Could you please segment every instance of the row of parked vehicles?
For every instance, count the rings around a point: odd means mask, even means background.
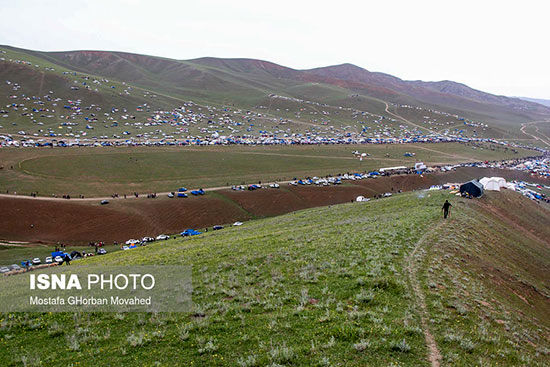
[[[51,256],[45,257],[43,262],[39,257],[36,257],[31,260],[25,260],[21,261],[21,265],[15,264],[8,266],[4,266],[0,267],[0,273],[7,273],[13,271],[18,271],[27,268],[44,264],[55,264],[53,263],[62,264],[65,260],[72,261],[87,257],[95,256],[95,253],[90,253],[74,251],[69,254],[61,251],[55,251],[57,252],[52,252]],[[97,255],[103,255],[107,253],[106,249],[101,248],[97,250]]]
[[[313,185],[322,186],[337,185],[342,184],[342,181],[347,180],[352,180],[352,181],[365,179],[370,178],[375,178],[379,177],[379,173],[375,171],[367,173],[360,173],[346,174],[335,177],[331,177],[323,178],[315,177],[303,179],[295,179],[288,184],[293,186],[304,185]]]
[[[170,192],[167,196],[170,198],[178,197],[179,198],[187,198],[188,196],[187,192],[187,188],[183,187],[180,187],[177,192]],[[195,196],[200,196],[205,195],[205,191],[201,188],[199,189],[190,191],[191,194]]]
[[[122,250],[127,250],[138,247],[139,246],[144,246],[151,242],[167,240],[170,239],[170,235],[161,234],[155,237],[144,237],[140,240],[136,239],[131,239],[125,242],[125,245],[122,246]]]
[[[180,233],[181,236],[186,237],[190,236],[199,235],[203,233],[193,229],[187,229]],[[220,225],[215,225],[211,228],[214,230],[219,230],[224,229],[224,226]],[[232,223],[232,226],[239,226],[243,225],[243,223],[239,221]]]
[[[233,185],[230,189],[237,191],[243,191],[247,190],[251,191],[263,188],[263,186],[259,184],[251,184],[247,186],[243,185]],[[277,183],[272,183],[268,185],[265,187],[274,188],[280,188],[280,185]]]
[[[49,264],[56,263],[61,264],[68,258],[69,261],[77,260],[83,258],[96,255],[94,253],[90,253],[74,251],[69,254],[61,251],[52,252],[52,256],[49,256],[44,259],[44,264]],[[171,238],[169,235],[161,234],[155,237],[144,237],[140,240],[134,239],[127,240],[122,247],[122,250],[128,250],[140,246],[144,246],[151,242],[167,240]],[[13,271],[17,271],[34,266],[42,265],[42,260],[37,257],[31,260],[26,260],[21,262],[21,266],[15,264],[0,267],[0,273],[7,273]],[[193,229],[186,229],[179,234],[185,237],[199,235],[203,233]],[[108,252],[103,248],[99,248],[97,251],[97,255],[103,255]],[[220,230],[225,227],[221,225],[214,225],[212,230]],[[240,226],[244,224],[239,221],[232,224],[234,226]]]

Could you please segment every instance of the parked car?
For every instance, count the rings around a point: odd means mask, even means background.
[[[178,192],[177,197],[180,198],[187,198],[188,196],[187,194],[182,192]],[[194,194],[197,195],[199,194]]]
[[[41,264],[41,260],[37,257],[38,258],[34,258],[32,261],[32,264],[35,265],[39,265]]]
[[[280,185],[277,183],[272,183],[268,186],[271,188],[280,188]]]
[[[103,255],[107,253],[107,251],[105,249],[101,248],[98,250],[98,255]]]
[[[103,200],[101,200],[100,204],[103,205],[109,204],[109,201],[105,199]]]
[[[11,270],[21,270],[21,267],[20,266],[16,264],[13,264],[10,266]]]
[[[171,237],[170,236],[163,234],[159,235],[156,238],[156,240],[167,240]]]
[[[154,242],[155,240],[155,238],[151,237],[143,237],[141,241],[143,243]]]
[[[238,221],[234,223],[233,222],[233,226],[239,226],[243,225],[243,223]]]
[[[0,267],[0,273],[6,273],[10,271],[11,270],[7,267],[5,266],[1,266],[3,267]]]
[[[49,256],[45,258],[45,263],[47,264],[51,264],[53,261],[51,256]]]
[[[219,225],[215,225],[214,227],[213,225],[213,230],[220,230],[224,228],[223,226]]]
[[[58,255],[59,256],[57,256],[54,258],[55,262],[60,263],[61,263],[63,262],[63,258],[62,257]]]
[[[174,198],[174,193],[172,192],[167,194],[168,198]]]
[[[125,245],[123,245],[122,250],[129,250],[129,247]]]

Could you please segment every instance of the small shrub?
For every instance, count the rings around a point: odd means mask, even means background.
[[[133,333],[128,336],[127,339],[128,344],[133,347],[141,346],[147,343],[149,340],[143,332],[140,332],[136,334]]]
[[[71,334],[66,337],[69,350],[74,351],[78,351],[80,348],[80,344],[78,338],[79,337],[75,334]]]
[[[198,343],[201,345],[198,350],[199,355],[200,354],[213,353],[218,350],[218,346],[215,344],[215,340],[211,338],[205,343]]]
[[[185,341],[189,339],[189,331],[184,329],[180,331],[179,336],[180,340]]]
[[[258,366],[257,360],[255,355],[253,354],[248,356],[245,358],[240,358],[237,360],[237,364],[242,367],[253,367]]]
[[[332,348],[335,344],[335,339],[332,335],[328,342],[321,346],[323,349],[327,349]]]
[[[405,339],[402,340],[402,341],[392,344],[391,349],[395,351],[400,351],[398,352],[406,353],[410,352],[411,348],[407,343]]]
[[[369,290],[369,291],[362,289],[357,295],[356,293],[356,297],[355,297],[358,302],[365,303],[369,303],[373,301],[375,296],[373,292]]]
[[[363,352],[364,351],[370,347],[370,342],[366,340],[362,339],[357,343],[353,344],[353,348],[357,351],[359,352]]]
[[[55,337],[60,336],[64,334],[64,332],[61,326],[56,322],[53,322],[48,329],[48,335],[51,337]]]
[[[281,346],[272,347],[269,353],[271,360],[276,363],[286,363],[291,361],[294,357],[294,353],[292,349],[286,346],[286,344],[284,344]]]
[[[475,343],[467,339],[462,339],[459,344],[460,348],[469,353],[472,353],[475,348]]]

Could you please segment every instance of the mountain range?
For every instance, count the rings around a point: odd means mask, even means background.
[[[381,102],[394,106],[407,105],[442,111],[491,124],[501,129],[516,128],[522,122],[544,119],[550,117],[550,106],[544,101],[495,95],[474,89],[460,83],[446,80],[434,82],[403,80],[394,76],[378,72],[373,72],[352,64],[343,64],[304,70],[298,70],[266,61],[241,58],[228,59],[209,57],[187,60],[180,60],[121,52],[101,51],[80,51],[46,52],[28,50],[5,46],[0,46],[4,53],[4,61],[0,63],[0,75],[10,75],[14,78],[38,72],[29,65],[24,65],[17,68],[8,65],[8,59],[27,60],[32,64],[104,77],[153,92],[168,99],[192,100],[204,103],[223,105],[228,104],[245,108],[252,108],[267,103],[267,96],[274,94],[338,106],[351,107],[368,111],[372,109],[381,111]]]

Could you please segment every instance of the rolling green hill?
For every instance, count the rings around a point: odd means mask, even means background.
[[[0,360],[5,365],[77,365],[88,366],[118,365],[282,366],[428,366],[432,360],[445,366],[546,366],[550,361],[549,331],[550,293],[548,278],[550,259],[548,209],[511,192],[491,193],[478,200],[459,199],[444,192],[423,191],[404,194],[385,199],[305,210],[273,218],[251,221],[242,226],[212,232],[189,239],[176,239],[133,250],[80,261],[84,264],[132,265],[137,264],[177,264],[193,266],[194,309],[191,313],[155,314],[87,313],[2,314],[0,321]],[[453,209],[450,220],[441,220],[441,202],[451,199]]]
[[[185,61],[119,52],[95,51],[40,52],[1,46],[0,75],[0,102],[7,117],[0,119],[0,132],[16,133],[20,131],[44,136],[46,132],[71,133],[78,131],[80,137],[106,135],[112,139],[123,132],[155,134],[159,127],[121,125],[127,117],[122,111],[135,111],[138,106],[146,106],[145,113],[134,117],[142,124],[150,120],[156,111],[171,111],[190,101],[203,114],[195,125],[184,129],[174,126],[164,125],[159,136],[206,135],[221,129],[211,122],[226,118],[225,114],[244,116],[254,112],[254,119],[237,120],[247,127],[236,131],[221,130],[226,133],[259,135],[262,131],[272,134],[298,133],[331,135],[350,132],[372,136],[387,133],[397,136],[419,129],[423,132],[434,132],[509,139],[532,139],[520,131],[520,123],[548,119],[550,108],[523,100],[493,95],[472,89],[462,84],[448,81],[436,82],[405,81],[386,74],[370,72],[354,65],[346,64],[307,70],[297,70],[265,61],[249,59],[222,59],[208,57]],[[92,132],[83,130],[89,120],[84,120],[85,113],[72,119],[80,124],[71,131],[56,126],[67,117],[46,96],[52,99],[79,100],[83,106],[101,107],[101,113],[114,109],[107,118],[100,119]],[[9,107],[10,103],[26,104],[21,99],[22,94],[41,99],[43,109],[55,110],[47,122],[21,115],[21,111]],[[399,115],[404,106],[414,106],[421,114],[406,117]],[[480,129],[464,125],[462,118],[489,125]],[[430,123],[434,120],[448,124],[443,129]],[[379,127],[382,117],[386,117],[387,127]],[[18,89],[4,81],[11,81],[20,85]],[[398,116],[388,114],[386,107]]]

